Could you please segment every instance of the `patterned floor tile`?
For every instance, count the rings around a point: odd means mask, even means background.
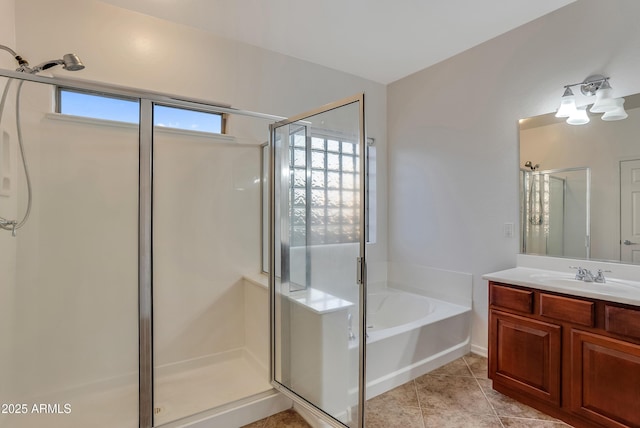
[[[457,411],[440,411],[432,413],[423,411],[423,415],[425,428],[497,428],[501,427],[500,420],[494,415],[480,415]]]
[[[496,412],[498,416],[514,417],[519,418],[534,419],[560,422],[558,420],[537,410],[515,400],[492,389],[492,381],[488,379],[478,379],[479,384]]]
[[[473,375],[477,378],[484,379],[488,378],[488,361],[486,357],[479,356],[475,354],[470,353],[463,357],[464,360],[467,364]]]
[[[368,400],[368,406],[372,408],[379,407],[386,407],[384,408],[401,406],[408,407],[419,407],[416,389],[414,382],[411,381],[391,390],[372,399]]]
[[[369,400],[366,411],[366,428],[570,428],[570,426],[530,407],[516,401],[492,389],[492,381],[487,378],[487,359],[473,354],[469,354],[434,371]],[[293,410],[283,412],[253,423],[242,428],[310,428],[309,424]]]
[[[465,359],[460,358],[435,370],[430,372],[429,375],[438,376],[454,376],[473,377],[472,373],[464,360]]]
[[[510,417],[501,417],[500,419],[502,423],[505,428],[570,428],[570,426],[560,421],[539,420],[535,419],[512,418]]]
[[[419,401],[422,409],[429,414],[434,414],[438,412],[450,412],[454,411],[475,414],[495,415],[490,405],[474,377],[435,376],[426,375],[415,380]]]
[[[407,407],[399,406],[393,407],[371,406],[366,414],[366,428],[424,428],[422,414],[419,408],[415,407]]]

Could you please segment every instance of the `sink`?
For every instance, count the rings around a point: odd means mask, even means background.
[[[517,285],[547,291],[603,300],[640,306],[640,277],[635,270],[630,270],[621,266],[618,272],[622,278],[615,278],[617,267],[606,265],[601,269],[612,269],[612,273],[605,273],[606,283],[586,282],[575,279],[576,272],[567,269],[568,265],[555,270],[543,269],[524,266],[484,275],[483,278],[494,282]],[[590,266],[590,270],[595,273],[599,268],[595,266]]]
[[[530,278],[534,281],[548,283],[561,283],[567,285],[577,285],[583,283],[583,281],[576,280],[574,275],[570,274],[554,273],[538,273],[534,274],[530,274]]]
[[[548,278],[540,278],[537,280],[544,283],[555,284],[564,286],[575,287],[579,287],[583,286],[588,283],[578,280],[570,278],[556,278],[550,277]]]
[[[554,273],[536,273],[529,276],[534,281],[552,286],[556,286],[565,288],[579,288],[599,293],[606,294],[613,291],[630,292],[640,292],[640,283],[632,281],[613,279],[606,278],[606,283],[587,282],[575,279],[574,274]]]

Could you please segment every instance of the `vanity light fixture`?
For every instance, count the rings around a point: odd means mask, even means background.
[[[555,117],[567,117],[567,123],[574,125],[580,125],[588,123],[589,119],[586,107],[582,108],[577,108],[575,97],[570,87],[580,86],[581,93],[586,96],[590,97],[595,95],[595,101],[589,110],[592,113],[604,113],[601,118],[606,121],[621,120],[629,117],[623,107],[624,102],[624,98],[612,98],[611,93],[612,89],[609,83],[609,78],[601,75],[593,75],[586,78],[583,82],[567,85],[564,86],[565,90],[561,102]]]

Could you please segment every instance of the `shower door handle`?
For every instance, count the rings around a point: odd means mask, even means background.
[[[632,242],[629,240],[624,240],[623,243],[625,245],[638,245],[638,243]]]
[[[364,258],[362,257],[357,257],[357,265],[356,270],[357,268],[357,273],[356,277],[358,285],[362,285],[364,283],[365,271],[365,266]]]

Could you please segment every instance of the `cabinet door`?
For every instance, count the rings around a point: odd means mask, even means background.
[[[577,330],[572,330],[571,355],[572,366],[571,375],[571,410],[605,427],[640,427],[640,359],[640,346],[615,339]]]
[[[560,326],[498,311],[492,310],[490,316],[491,334],[490,351],[490,374],[493,381],[522,392],[530,396],[556,405],[560,405],[560,397],[561,331]]]

